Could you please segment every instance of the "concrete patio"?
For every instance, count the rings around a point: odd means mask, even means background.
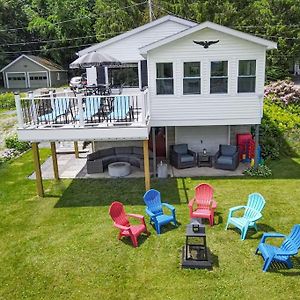
[[[79,157],[80,158],[75,158],[75,154],[70,151],[66,151],[58,148],[57,154],[59,174],[60,178],[68,179],[81,178],[89,179],[90,178],[111,178],[106,170],[104,173],[91,174],[87,174],[86,167],[86,157],[89,151],[81,151]],[[221,170],[213,168],[205,167],[196,167],[184,169],[177,169],[169,165],[168,168],[168,172],[170,177],[212,177],[243,176],[243,172],[249,165],[241,163],[238,168],[234,171]],[[54,179],[54,175],[52,162],[52,158],[50,156],[41,166],[42,175],[43,179]],[[140,178],[144,177],[144,172],[139,169],[139,168],[131,166],[131,174],[125,177],[128,178]],[[35,179],[35,173],[32,173],[29,177],[29,179]]]

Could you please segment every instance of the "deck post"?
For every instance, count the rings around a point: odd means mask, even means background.
[[[82,95],[78,94],[80,95],[77,95],[78,103],[78,109],[79,121],[79,125],[80,127],[84,127],[84,113],[83,108]]]
[[[149,140],[144,140],[143,143],[143,147],[144,163],[144,167],[145,183],[145,187],[146,191],[150,189],[150,175],[149,158],[148,141]]]
[[[34,142],[32,144],[32,148],[34,163],[36,178],[36,183],[37,193],[39,197],[44,197],[44,192],[42,178],[40,161],[39,152],[38,143]]]
[[[255,153],[254,164],[255,168],[257,168],[259,163],[258,151],[259,141],[259,130],[260,126],[261,125],[257,124],[255,126]]]
[[[59,180],[58,162],[57,159],[56,146],[55,142],[51,142],[50,145],[51,143],[51,151],[53,167],[54,174],[54,178],[57,180]]]
[[[20,128],[24,128],[24,122],[22,110],[21,103],[20,95],[17,93],[15,93],[15,102],[17,114],[18,126]]]
[[[74,146],[75,154],[75,158],[79,158],[79,153],[78,142],[76,141],[74,141]]]
[[[156,140],[155,129],[156,128],[152,127],[152,144],[153,160],[153,176],[155,179],[156,175],[157,162],[156,151]]]
[[[37,119],[38,121],[36,107],[33,93],[34,92],[30,91],[29,90],[28,95],[31,101],[31,110],[33,118],[34,125],[37,125]]]

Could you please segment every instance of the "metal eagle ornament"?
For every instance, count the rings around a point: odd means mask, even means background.
[[[204,49],[210,48],[209,47],[210,45],[215,44],[219,42],[219,40],[211,41],[199,41],[193,40],[194,43],[200,45],[204,47]]]

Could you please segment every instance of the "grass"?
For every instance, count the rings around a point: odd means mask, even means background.
[[[143,196],[143,179],[113,180],[81,180],[45,181],[46,198],[41,199],[36,196],[34,181],[27,180],[26,176],[33,171],[31,151],[6,166],[0,167],[0,267],[0,299],[197,299],[201,298],[212,299],[295,299],[299,297],[300,256],[294,259],[295,268],[290,270],[284,268],[272,270],[266,273],[262,272],[262,257],[253,255],[263,231],[277,230],[287,234],[295,223],[299,223],[300,199],[300,159],[288,159],[273,163],[274,176],[270,179],[233,178],[205,179],[215,187],[215,195],[218,205],[214,228],[207,226],[208,244],[213,254],[214,266],[213,271],[201,270],[184,270],[180,269],[181,248],[184,243],[185,224],[189,222],[187,202],[193,194],[193,187],[204,179],[188,178],[153,181],[152,186],[160,190],[163,198],[176,207],[178,219],[181,224],[176,230],[171,226],[166,226],[161,236],[157,236],[153,228],[149,226],[151,234],[149,238],[141,237],[139,247],[135,250],[125,237],[122,242],[117,240],[117,231],[113,226],[108,214],[108,206],[112,201],[117,200],[124,202],[128,212],[144,214]],[[224,230],[229,207],[245,203],[248,193],[259,191],[265,198],[267,202],[263,217],[259,223],[259,233],[250,232],[246,241],[241,241],[239,233],[234,230]],[[49,150],[41,150],[41,156],[43,160],[49,155]]]

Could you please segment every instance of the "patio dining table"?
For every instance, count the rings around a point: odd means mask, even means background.
[[[89,96],[90,95],[110,95],[111,93],[111,89],[110,85],[104,84],[94,84],[92,85],[86,85],[85,88],[85,92],[84,90],[85,95]]]

